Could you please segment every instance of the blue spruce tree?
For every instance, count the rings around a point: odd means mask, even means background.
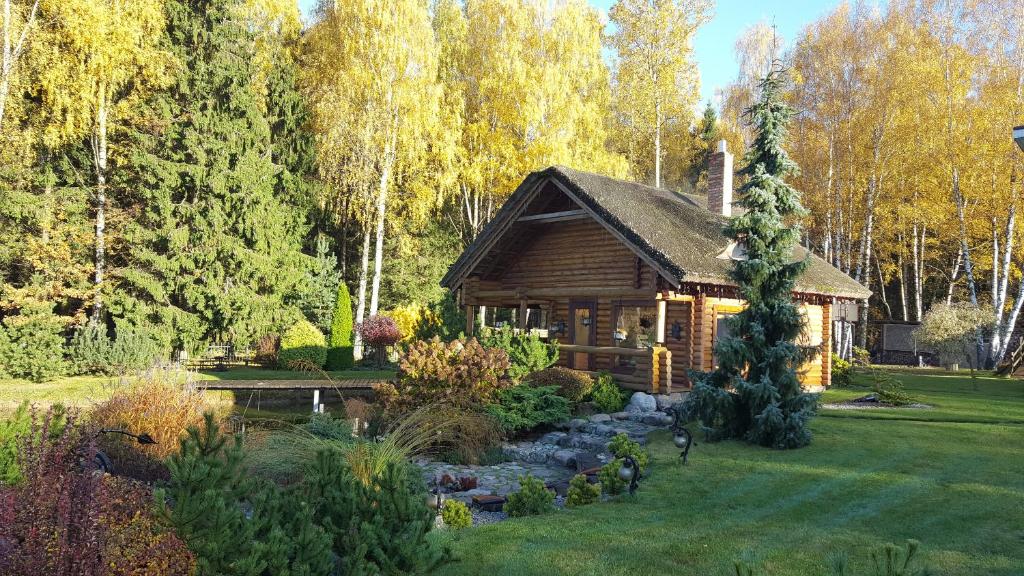
[[[723,232],[746,250],[746,258],[735,262],[731,275],[748,307],[731,318],[730,337],[723,337],[715,347],[720,366],[713,372],[697,375],[694,388],[683,407],[691,417],[698,418],[709,439],[740,438],[748,442],[776,448],[794,448],[806,445],[812,440],[808,424],[816,409],[816,396],[803,391],[796,373],[806,354],[795,342],[803,329],[803,319],[791,296],[797,279],[806,266],[806,261],[793,261],[793,250],[800,237],[799,219],[806,214],[797,191],[784,181],[799,170],[783,148],[793,110],[784,102],[782,93],[786,77],[785,71],[775,66],[761,82],[759,100],[746,111],[757,135],[745,158],[746,166],[739,172],[748,179],[738,191],[738,203],[746,212],[732,218]]]

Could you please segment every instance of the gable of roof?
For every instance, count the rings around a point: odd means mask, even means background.
[[[729,276],[732,261],[717,258],[729,242],[722,232],[726,218],[710,212],[691,199],[675,192],[560,166],[554,166],[528,176],[476,239],[450,268],[441,283],[451,289],[471,272],[472,264],[483,251],[489,250],[546,182],[552,182],[591,214],[673,284],[694,283],[734,285]],[[794,250],[794,259],[808,258],[809,265],[798,281],[796,290],[800,292],[855,299],[865,299],[872,293],[844,273],[801,246]]]

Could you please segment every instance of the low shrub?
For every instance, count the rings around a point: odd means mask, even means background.
[[[90,415],[91,424],[97,428],[124,430],[133,434],[149,434],[157,444],[143,445],[121,434],[101,434],[97,440],[100,446],[113,462],[115,472],[142,480],[162,480],[167,478],[167,470],[162,461],[178,451],[180,439],[184,437],[188,429],[202,423],[204,413],[211,408],[203,391],[188,383],[177,382],[160,372],[153,372],[115,390],[107,400],[97,405]]]
[[[833,353],[831,357],[831,385],[838,387],[847,387],[852,384],[853,370],[853,364],[850,362]]]
[[[486,411],[498,421],[503,431],[509,434],[515,434],[534,429],[542,425],[565,421],[571,417],[571,409],[569,400],[557,394],[558,389],[554,386],[534,387],[525,383],[497,392],[496,402],[486,406]]]
[[[445,525],[452,529],[459,530],[472,526],[472,516],[471,512],[466,504],[457,500],[448,500],[444,502],[441,513],[442,519]]]
[[[518,478],[520,491],[508,494],[503,510],[510,517],[519,517],[543,514],[554,510],[554,492],[546,488],[543,481],[528,474]]]
[[[499,390],[511,384],[505,377],[509,364],[507,354],[501,350],[484,348],[476,339],[454,341],[446,343],[435,337],[427,341],[422,340],[411,343],[399,363],[400,370],[397,384],[392,397],[388,398],[389,408],[398,411],[409,410],[430,404],[439,404],[459,406],[481,406],[491,402]]]
[[[615,459],[602,466],[598,474],[598,478],[602,493],[611,496],[621,494],[626,487],[626,483],[619,476],[619,470],[622,466],[623,460],[619,459]]]
[[[19,448],[22,444],[25,437],[32,431],[34,424],[33,420],[35,416],[29,402],[25,400],[8,419],[0,423],[0,485],[14,485],[20,483],[22,476],[18,461]],[[63,433],[66,421],[65,416],[65,410],[62,405],[56,404],[51,407],[50,412],[52,420],[49,428],[51,441],[56,439]]]
[[[187,575],[193,573],[193,557],[175,533],[167,532],[152,514],[153,495],[148,488],[138,483],[97,474],[87,465],[93,462],[96,451],[91,432],[78,426],[77,414],[69,414],[60,432],[56,432],[58,419],[52,410],[41,418],[33,414],[30,432],[23,437],[18,449],[18,460],[24,477],[21,484],[5,489],[0,496],[0,542],[5,543],[0,559],[0,574],[72,574],[86,576],[117,576],[135,574]]]
[[[254,358],[255,362],[264,367],[272,367],[277,366],[278,360],[278,352],[280,345],[281,338],[279,334],[267,334],[260,337],[257,341],[254,352]]]
[[[296,493],[282,490],[270,482],[250,476],[243,466],[244,455],[240,438],[231,439],[222,433],[212,415],[207,413],[201,427],[192,427],[180,444],[180,451],[168,459],[170,478],[155,500],[171,504],[162,504],[162,514],[196,556],[198,574],[231,574],[246,566],[264,566],[260,573],[324,575],[332,574],[331,538],[314,520],[312,507]]]
[[[601,493],[601,484],[590,484],[585,475],[580,474],[575,476],[571,479],[565,503],[567,507],[574,507],[591,504],[599,500]]]
[[[625,433],[618,433],[608,445],[608,449],[616,458],[623,459],[627,456],[632,456],[639,466],[641,472],[646,471],[647,465],[649,460],[649,456],[645,449],[638,443],[629,439]]]
[[[626,403],[626,399],[624,393],[613,380],[611,374],[607,372],[600,372],[593,386],[591,393],[591,399],[599,411],[603,413],[613,413],[622,411]]]
[[[527,376],[527,380],[531,385],[540,387],[549,386],[558,386],[558,394],[574,403],[582,402],[592,392],[594,385],[594,380],[591,376],[584,372],[563,367],[557,366],[535,372]]]
[[[883,373],[885,376],[878,376],[873,385],[873,390],[877,398],[881,403],[893,406],[905,406],[913,404],[919,400],[906,392],[901,382],[887,373]]]
[[[335,450],[324,450],[317,454],[307,478],[298,489],[305,501],[313,503],[315,523],[324,527],[331,538],[341,574],[425,574],[433,571],[448,559],[448,551],[427,535],[434,525],[435,514],[427,505],[425,487],[421,476],[405,462],[391,462],[381,471],[366,481],[354,473],[344,455]]]
[[[510,327],[505,327],[498,329],[492,329],[484,330],[480,340],[484,347],[504,350],[508,356],[510,364],[508,371],[508,377],[515,382],[519,382],[527,375],[551,367],[558,359],[558,348],[556,343],[547,343],[541,340],[537,334],[533,332],[524,333],[515,331]]]
[[[0,323],[0,378],[4,375],[15,378],[23,378],[38,382],[48,381],[65,374],[67,366],[64,360],[64,325],[62,320],[52,312],[52,304],[26,304],[19,314],[5,317]]]
[[[458,303],[456,297],[451,291],[446,290],[437,300],[428,303],[423,316],[415,329],[415,338],[427,340],[437,337],[446,342],[463,337],[463,332],[466,325],[465,311]]]
[[[278,355],[278,367],[289,368],[295,365],[306,364],[321,368],[326,364],[327,356],[326,340],[322,332],[308,320],[302,319],[297,322],[282,335]]]
[[[305,424],[305,429],[311,434],[316,437],[329,440],[347,440],[352,438],[352,426],[346,421],[341,419],[337,419],[330,415],[325,413],[314,413]]]
[[[89,322],[77,330],[68,348],[69,359],[75,373],[84,374],[122,375],[135,370],[142,370],[150,367],[163,356],[163,350],[159,342],[148,331],[125,324],[118,325],[115,338],[108,337],[106,326],[93,322]]]

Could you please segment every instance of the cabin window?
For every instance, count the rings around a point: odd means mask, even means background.
[[[656,303],[652,301],[640,301],[636,302],[617,302],[613,308],[614,324],[612,339],[614,346],[622,348],[649,349],[656,344],[658,311]],[[615,355],[613,362],[613,372],[631,372],[635,367],[637,357]]]
[[[485,309],[484,328],[500,328],[509,327],[518,330],[520,307],[503,307],[489,306]],[[527,310],[527,331],[536,332],[542,338],[548,338],[548,322],[549,314],[547,310],[537,306],[529,306]]]

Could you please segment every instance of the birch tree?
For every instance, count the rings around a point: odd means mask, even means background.
[[[615,109],[619,124],[628,144],[627,155],[633,167],[635,176],[646,180],[649,176],[656,187],[662,186],[663,136],[668,126],[677,123],[689,126],[699,91],[699,74],[693,56],[692,41],[697,29],[711,17],[711,4],[706,0],[618,0],[608,13],[615,30],[609,42],[617,54],[615,76]],[[640,172],[641,167],[653,166],[651,172]]]

